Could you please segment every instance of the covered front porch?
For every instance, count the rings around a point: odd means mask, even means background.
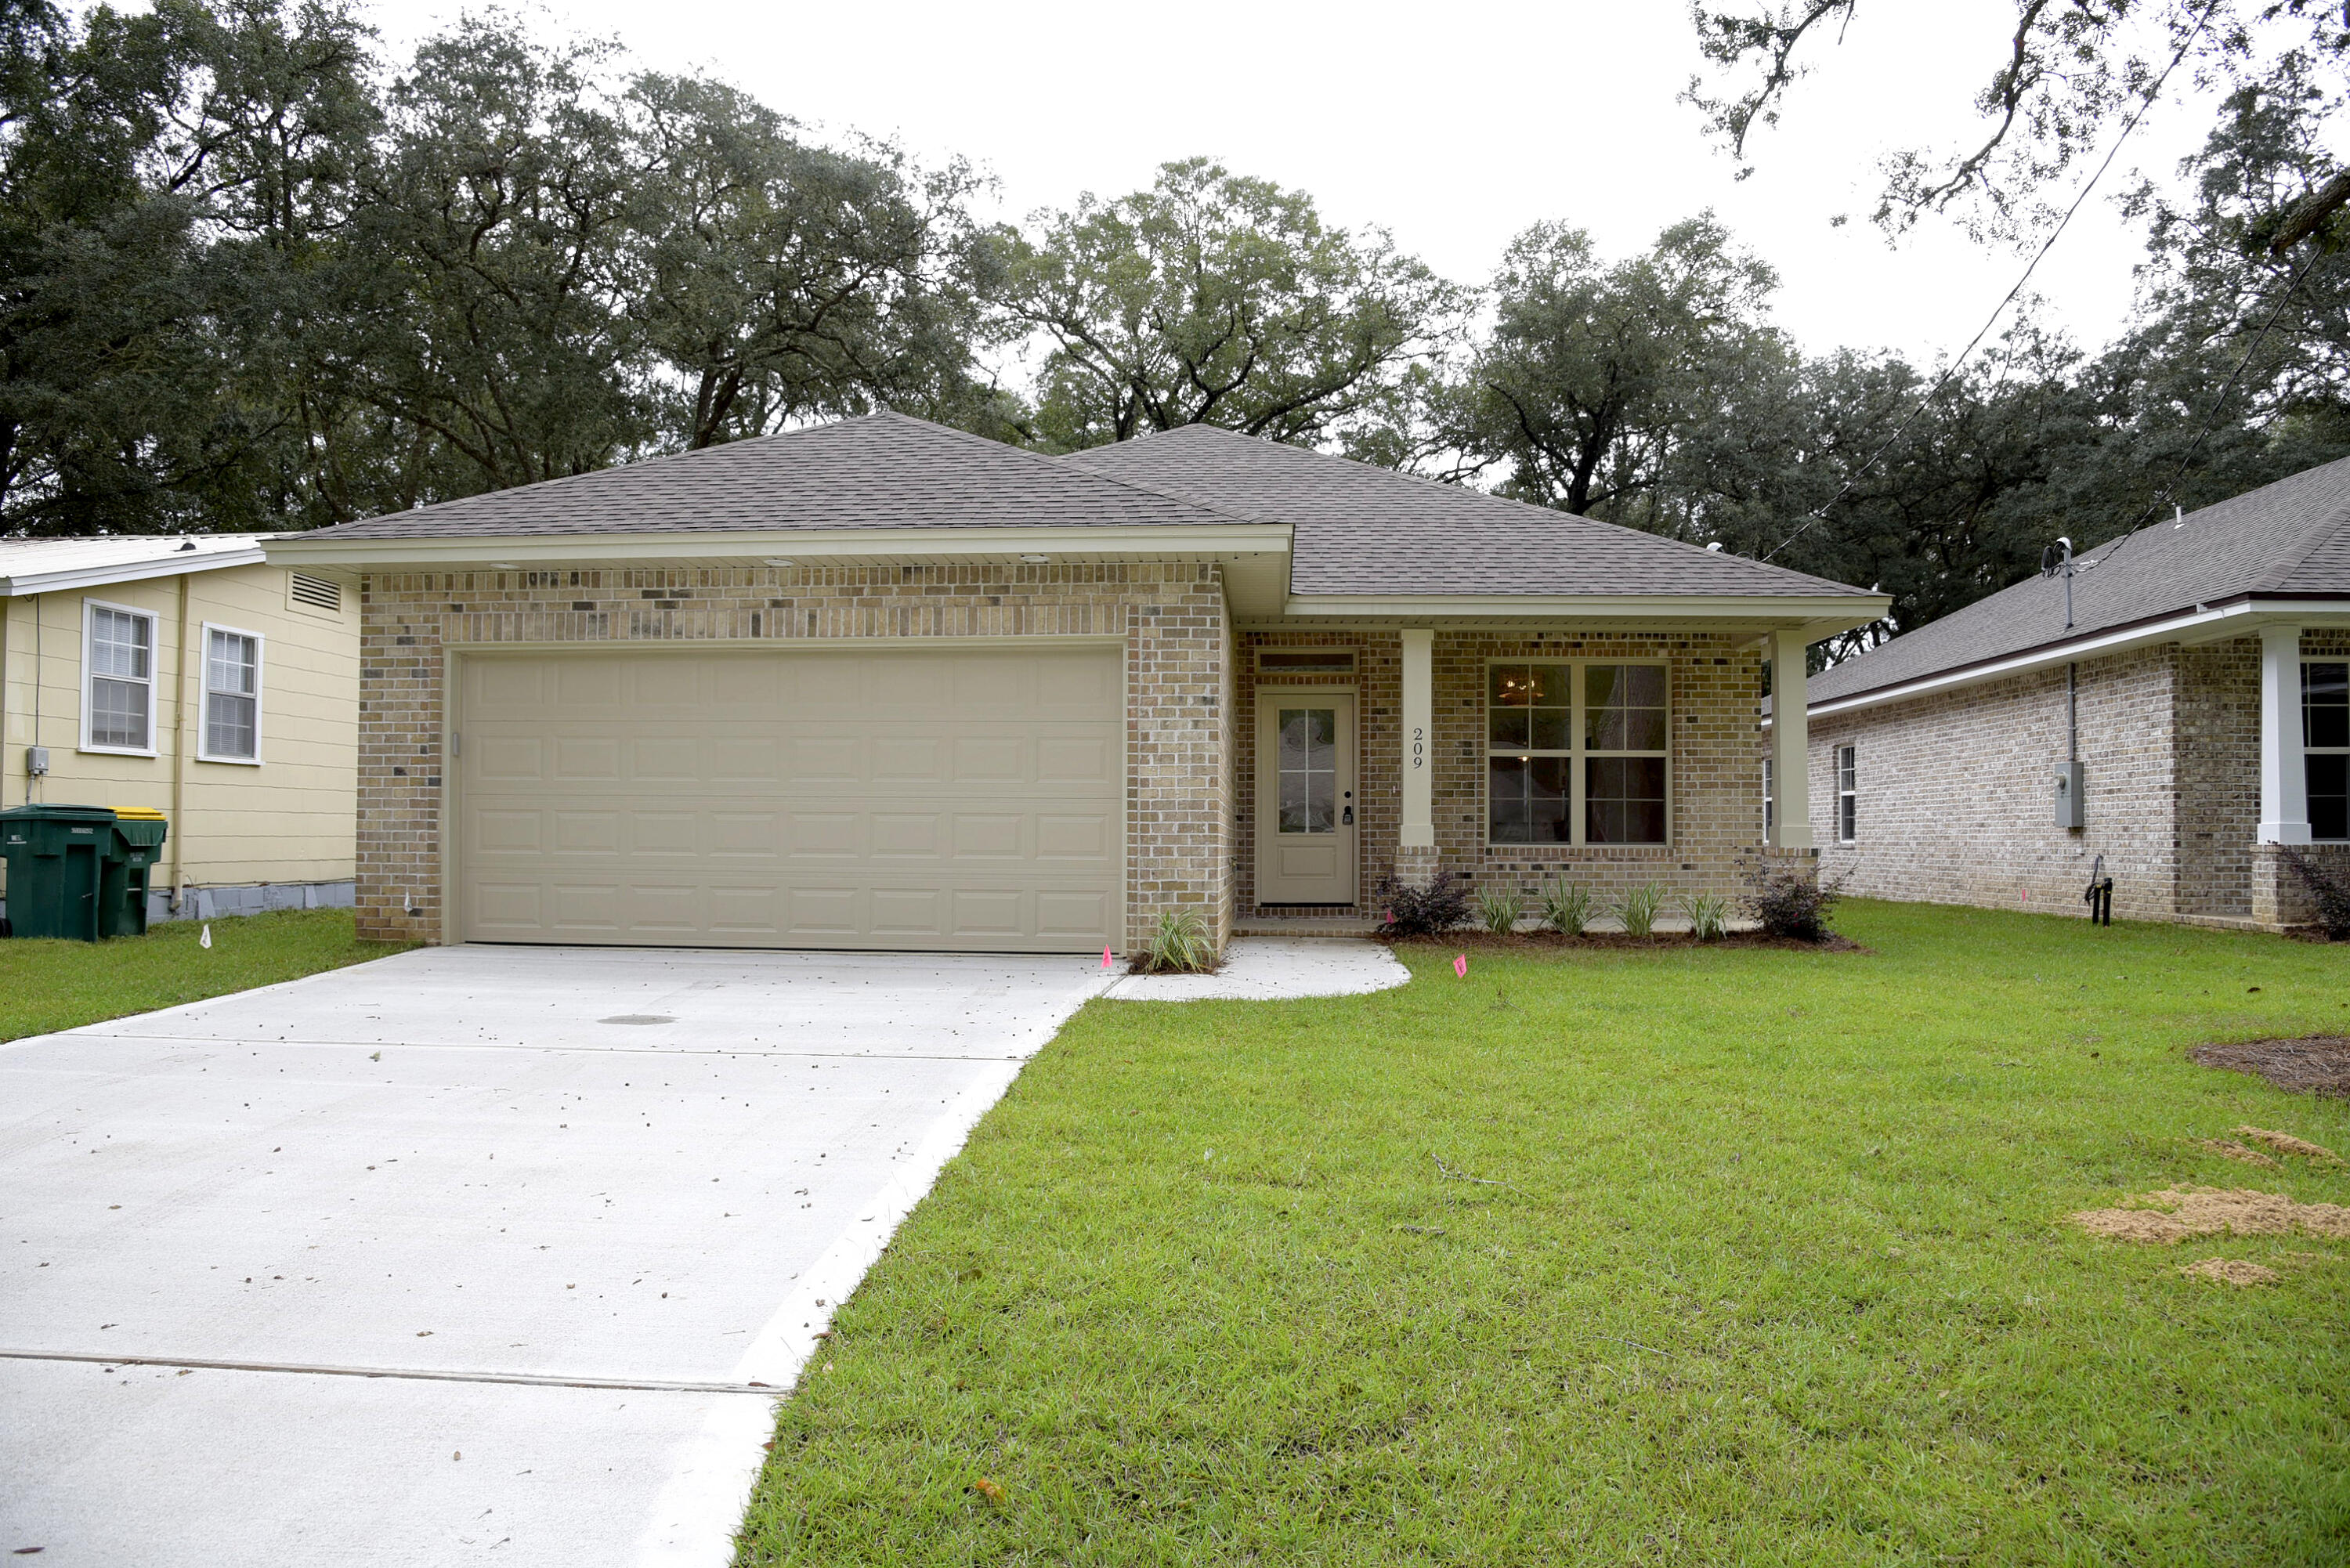
[[[1735,894],[1767,860],[1811,864],[1807,748],[1801,721],[1804,647],[1822,632],[1815,625],[1512,619],[1243,626],[1236,630],[1234,669],[1235,933],[1351,933],[1377,929],[1382,884],[1423,885],[1441,870],[1464,875],[1477,890],[1509,889],[1530,898],[1555,881],[1586,887],[1598,900],[1651,883],[1671,893]],[[1765,668],[1775,666],[1799,722],[1773,732],[1759,723]]]

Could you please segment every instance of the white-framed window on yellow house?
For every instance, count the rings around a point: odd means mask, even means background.
[[[203,694],[200,761],[253,765],[259,763],[264,637],[257,633],[206,623],[203,628]]]
[[[1663,661],[1593,660],[1496,660],[1488,665],[1488,842],[1494,845],[1663,845],[1670,841],[1669,668]]]
[[[85,600],[81,744],[82,751],[154,756],[154,666],[157,618],[151,613],[97,600]]]

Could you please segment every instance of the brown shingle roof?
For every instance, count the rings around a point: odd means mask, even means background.
[[[884,413],[719,445],[362,520],[302,535],[305,540],[507,537],[811,529],[1213,524],[1237,520],[1211,507],[959,431],[899,414]]]
[[[1074,454],[1064,462],[1249,515],[1295,525],[1291,590],[1300,596],[1408,594],[1522,596],[1590,595],[1852,596],[1866,590],[1634,530],[1207,426],[1195,425]]]

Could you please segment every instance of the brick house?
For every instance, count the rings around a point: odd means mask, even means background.
[[[1488,885],[1572,880],[1727,891],[1759,857],[1810,855],[1802,815],[1765,843],[1757,707],[1767,658],[1801,673],[1805,645],[1882,614],[1881,596],[1668,540],[1201,426],[1056,459],[885,413],[348,524],[270,545],[271,559],[355,581],[363,607],[358,905],[367,935],[442,940],[1066,951],[1134,946],[1165,910],[1197,909],[1214,929],[1367,927],[1379,881],[1452,867]],[[1799,795],[1806,760],[1796,743],[1779,773]]]
[[[1814,676],[1808,686],[1808,734],[1815,777],[1812,813],[1824,875],[1865,896],[2080,913],[2092,872],[2112,877],[2117,916],[2271,929],[2310,920],[2314,908],[2278,846],[2303,846],[2319,862],[2350,871],[2345,766],[2350,764],[2350,461],[2345,459],[2149,528],[2078,557],[2070,574],[2032,578]]]

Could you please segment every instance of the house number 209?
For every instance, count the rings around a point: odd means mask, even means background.
[[[1425,766],[1425,731],[1416,726],[1411,732],[1410,765],[1416,770]]]

